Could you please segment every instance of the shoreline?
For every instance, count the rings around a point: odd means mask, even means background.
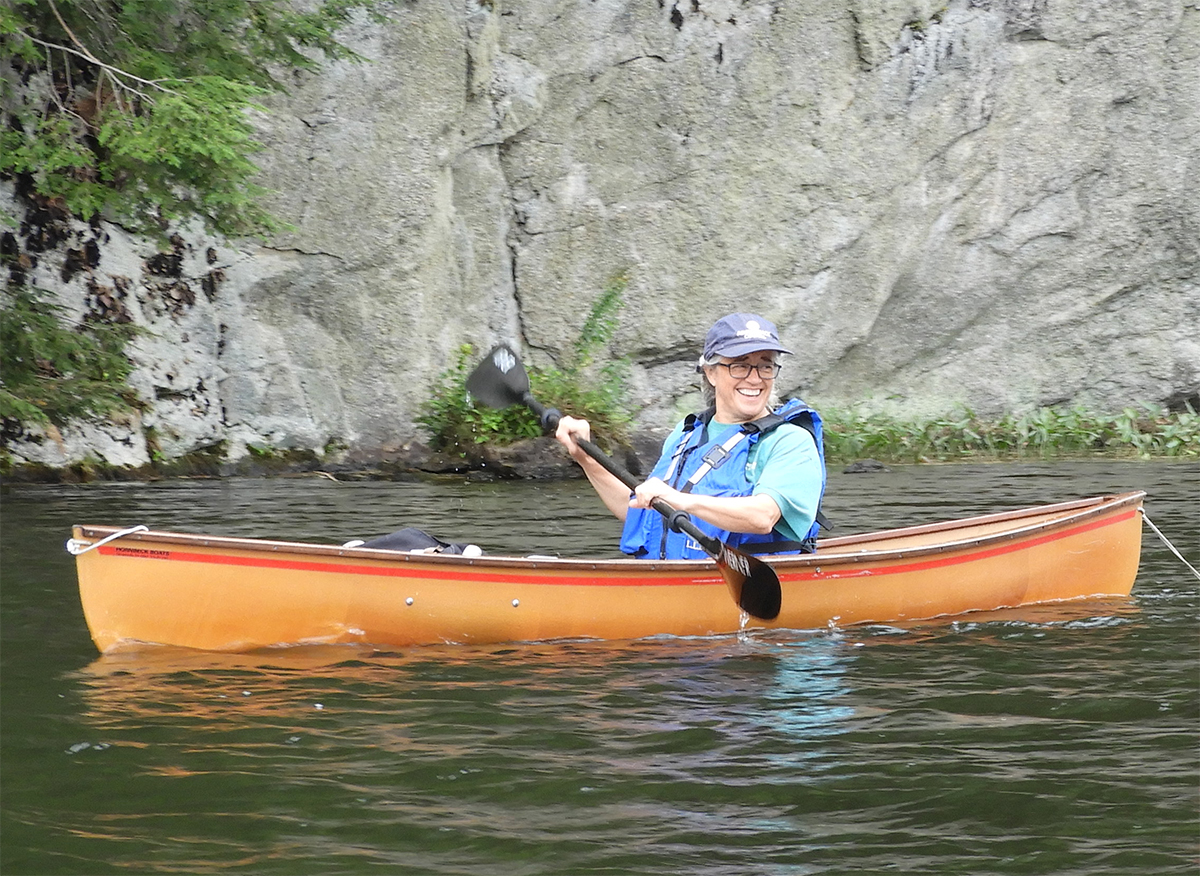
[[[16,464],[0,473],[0,485],[66,485],[96,483],[147,483],[169,480],[217,480],[315,477],[341,482],[386,481],[424,481],[453,478],[479,482],[514,480],[539,480],[548,481],[582,479],[582,472],[551,439],[539,438],[500,448],[484,446],[475,458],[457,458],[425,449],[383,459],[349,462],[317,459],[313,453],[281,454],[268,458],[245,457],[234,462],[187,458],[137,467],[112,466],[101,461],[84,461],[57,468],[39,464]],[[1131,448],[1088,451],[1058,451],[992,454],[973,452],[951,457],[919,458],[829,458],[826,465],[830,473],[865,474],[887,471],[892,467],[965,465],[994,465],[1041,462],[1135,462],[1181,464],[1200,462],[1200,455],[1142,454]],[[641,463],[646,457],[632,448],[624,448],[624,461],[632,471],[646,471]]]

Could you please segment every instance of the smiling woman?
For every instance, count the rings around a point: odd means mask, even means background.
[[[709,402],[715,409],[715,417],[719,422],[734,423],[750,422],[766,414],[776,399],[774,392],[774,380],[780,368],[772,351],[757,351],[730,361],[722,357],[713,362],[705,361],[701,368],[706,377],[705,390]]]
[[[791,353],[781,343],[774,323],[755,314],[733,313],[719,319],[709,331],[696,370],[703,374],[708,408],[683,420],[668,436],[651,476],[630,494],[629,489],[584,452],[577,440],[591,438],[588,421],[564,416],[555,435],[582,468],[609,510],[625,523],[620,549],[633,557],[666,559],[697,558],[705,555],[694,539],[673,530],[651,507],[656,498],[695,517],[702,530],[725,543],[754,554],[812,552],[818,530],[817,513],[825,482],[820,416],[799,399],[780,404],[773,390],[779,355]]]
[[[774,391],[774,379],[779,373],[778,353],[791,354],[790,350],[780,346],[775,326],[759,317],[748,314],[732,314],[716,322],[707,335],[704,352],[697,365],[697,371],[704,373],[706,379],[702,387],[707,405],[714,408],[717,422],[734,423],[750,422],[778,406],[779,400]],[[733,381],[722,382],[719,369]]]

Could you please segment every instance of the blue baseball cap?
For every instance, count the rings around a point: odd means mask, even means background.
[[[733,313],[718,320],[710,329],[706,335],[702,361],[718,356],[735,358],[755,352],[766,350],[789,354],[793,352],[781,345],[776,327],[772,322],[758,315],[745,313]]]

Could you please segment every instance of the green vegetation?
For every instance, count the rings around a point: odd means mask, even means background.
[[[380,0],[317,0],[303,4],[277,0],[6,0],[0,3],[0,178],[12,180],[27,212],[26,221],[4,214],[0,258],[8,276],[0,308],[3,334],[0,415],[6,436],[29,424],[60,426],[73,417],[105,417],[139,405],[125,381],[133,367],[122,350],[136,330],[118,314],[91,313],[77,329],[64,329],[43,291],[27,286],[28,269],[43,252],[68,239],[70,217],[91,221],[103,217],[138,231],[161,235],[173,221],[199,217],[213,230],[229,234],[264,232],[276,225],[256,201],[263,192],[250,182],[258,170],[250,158],[258,149],[249,114],[262,96],[279,89],[295,71],[315,69],[319,58],[355,57],[333,37],[355,9],[372,9]]]
[[[4,376],[0,389],[0,421],[62,426],[72,418],[109,415],[131,411],[140,405],[135,394],[125,383],[133,366],[124,353],[125,344],[139,331],[134,326],[87,320],[76,330],[65,329],[56,314],[60,309],[30,291],[11,287],[5,291],[6,304],[0,311],[0,370]]]
[[[1068,409],[1046,408],[993,420],[980,419],[967,409],[949,416],[903,421],[885,415],[833,410],[824,411],[826,453],[831,462],[848,462],[869,457],[885,462],[907,463],[933,461],[996,460],[1099,455],[1141,457],[1200,457],[1200,416],[1190,405],[1178,413],[1147,405],[1139,409],[1130,408],[1117,415],[1091,413],[1079,407]]]
[[[560,368],[528,368],[532,393],[543,404],[590,420],[597,443],[626,441],[631,420],[624,397],[628,360],[605,357],[603,363],[596,362],[596,355],[608,347],[617,328],[628,277],[622,272],[611,279],[593,305],[568,358]],[[417,421],[428,431],[434,449],[466,455],[472,446],[486,443],[505,444],[543,434],[537,420],[526,408],[518,406],[499,411],[474,405],[464,385],[478,358],[472,345],[462,345],[454,365],[439,375]]]
[[[463,453],[472,445],[485,443],[508,444],[521,439],[535,437],[542,433],[538,422],[526,408],[512,407],[500,410],[475,405],[464,386],[479,357],[471,344],[463,344],[459,349],[455,364],[438,375],[431,389],[432,395],[422,406],[416,421],[429,433],[431,446],[438,450]]]
[[[6,0],[0,9],[0,176],[17,179],[22,193],[41,206],[51,206],[87,220],[101,215],[140,230],[159,231],[170,221],[198,215],[213,229],[227,233],[257,232],[274,227],[271,219],[255,201],[263,193],[250,182],[257,170],[250,156],[259,149],[248,114],[265,94],[284,88],[285,76],[317,67],[317,59],[354,57],[333,36],[356,8],[371,8],[378,0],[319,0],[304,4],[273,0]]]

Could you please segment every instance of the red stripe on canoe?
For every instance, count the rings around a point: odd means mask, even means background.
[[[624,577],[613,579],[557,574],[525,577],[516,573],[494,573],[470,571],[459,568],[443,570],[406,568],[402,566],[376,566],[196,553],[157,548],[136,548],[110,544],[97,549],[101,554],[134,558],[313,572],[439,580],[457,580],[477,582],[541,584],[560,586],[678,586],[723,583],[722,577],[710,575],[692,578],[642,577]],[[843,568],[839,566],[828,572],[817,570],[780,575],[782,581],[824,580],[906,573],[971,562],[1030,548],[1127,520],[1138,513],[1133,509],[1123,514],[1087,523],[1063,531],[1029,539],[1016,537],[1011,543],[952,557],[941,557],[877,568]],[[873,560],[869,554],[864,559]]]

